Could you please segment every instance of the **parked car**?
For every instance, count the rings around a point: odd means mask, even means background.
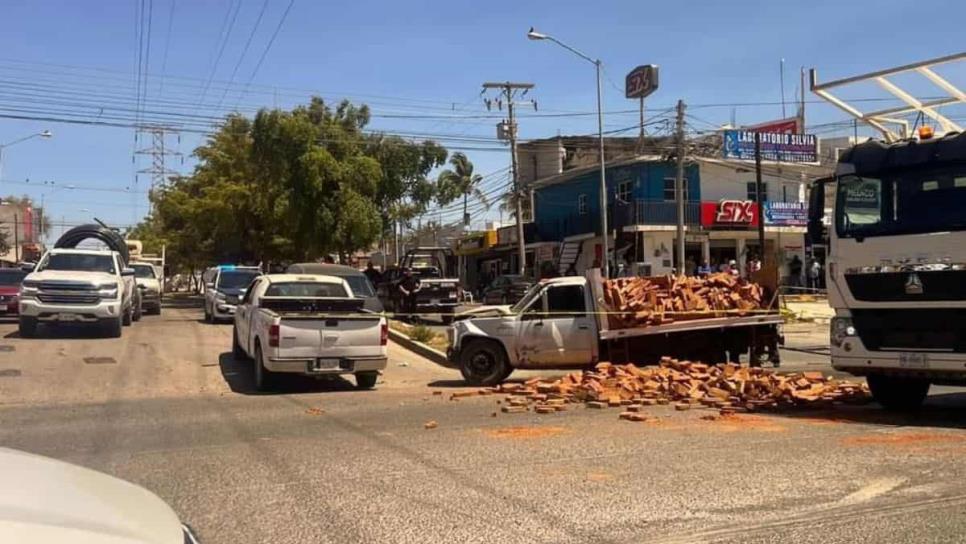
[[[0,315],[17,315],[19,312],[19,294],[22,281],[29,271],[17,268],[7,268],[5,269],[0,269]]]
[[[272,388],[274,377],[279,373],[292,373],[313,376],[353,374],[360,389],[374,388],[379,373],[387,364],[388,323],[384,317],[363,311],[363,300],[354,296],[347,281],[334,276],[301,274],[270,274],[255,280],[236,311],[233,332],[233,355],[239,359],[252,359],[255,389],[266,390]]]
[[[482,303],[486,304],[497,305],[512,305],[519,301],[527,292],[533,283],[524,276],[516,275],[505,275],[496,277],[491,284],[484,290]]]
[[[211,281],[205,284],[205,298],[204,313],[206,322],[212,323],[223,320],[230,320],[234,315],[236,307],[246,290],[255,278],[262,275],[260,269],[256,267],[243,267],[231,265],[225,265],[217,268]]]
[[[135,484],[84,467],[29,453],[0,447],[0,478],[5,483],[0,489],[0,510],[3,520],[0,524],[0,543],[80,543],[109,542],[137,544],[198,544],[197,539],[191,530],[181,522],[173,509],[155,494]]]
[[[345,280],[349,285],[354,296],[365,301],[363,309],[382,314],[384,307],[376,295],[375,289],[363,272],[351,267],[342,265],[325,263],[296,263],[287,267],[286,274],[314,274],[334,276]]]
[[[43,256],[35,269],[23,279],[20,293],[19,308],[19,330],[21,337],[34,337],[38,323],[87,323],[102,326],[110,337],[121,337],[122,325],[129,325],[140,316],[140,297],[135,286],[135,271],[125,266],[122,258],[118,251],[66,249],[54,248]]]
[[[159,278],[155,266],[149,263],[134,262],[136,263],[130,263],[135,272],[135,276],[136,284],[141,296],[141,304],[143,309],[149,313],[156,314],[161,314],[162,290]]]

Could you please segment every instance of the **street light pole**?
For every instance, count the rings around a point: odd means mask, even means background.
[[[0,144],[0,180],[2,180],[3,154],[4,149],[11,146],[36,137],[49,138],[54,134],[49,130],[44,130],[44,131],[19,138],[4,144]]]
[[[549,35],[537,32],[532,26],[526,36],[532,40],[546,40],[551,41],[570,51],[581,58],[595,65],[596,73],[597,108],[600,170],[599,190],[600,194],[600,225],[602,233],[602,257],[603,275],[606,279],[610,274],[607,209],[607,201],[606,172],[603,130],[602,97],[602,90],[601,75],[602,61],[591,57]]]

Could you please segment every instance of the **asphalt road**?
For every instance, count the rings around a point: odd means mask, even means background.
[[[0,444],[92,467],[145,486],[161,496],[210,543],[396,542],[609,542],[951,542],[966,538],[966,467],[959,461],[966,452],[966,394],[937,387],[922,415],[888,415],[874,405],[738,417],[734,422],[704,421],[701,409],[681,412],[655,406],[656,423],[619,422],[616,410],[573,409],[550,415],[492,413],[499,408],[492,396],[449,401],[449,393],[461,390],[457,375],[392,346],[390,367],[375,391],[355,391],[350,381],[287,380],[278,394],[253,394],[248,365],[234,361],[229,354],[230,326],[205,325],[198,308],[170,308],[125,330],[122,339],[94,339],[79,330],[57,331],[52,339],[17,339],[13,323],[0,325]],[[820,369],[826,362],[818,349],[788,352],[785,365]],[[800,338],[804,349],[817,333],[805,331]],[[439,423],[436,429],[423,429],[430,419]]]

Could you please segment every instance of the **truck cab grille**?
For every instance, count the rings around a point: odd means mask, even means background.
[[[89,284],[73,282],[63,282],[47,281],[40,283],[37,297],[41,302],[55,304],[95,304],[99,302],[100,298],[95,287]]]
[[[966,309],[874,309],[852,310],[853,323],[859,337],[866,348],[873,351],[912,351],[921,350],[966,353]]]

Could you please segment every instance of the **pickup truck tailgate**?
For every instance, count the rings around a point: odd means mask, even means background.
[[[312,359],[322,357],[342,358],[375,357],[384,355],[384,348],[381,344],[382,319],[378,316],[368,317],[317,317],[282,317],[279,322],[279,345],[277,353],[278,358],[292,359],[299,358]]]

